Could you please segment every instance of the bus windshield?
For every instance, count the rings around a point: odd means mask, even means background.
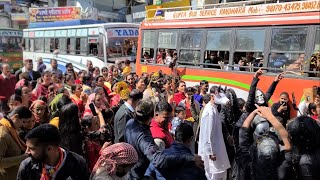
[[[114,28],[110,29],[107,29],[108,40],[107,53],[109,62],[110,61],[114,61],[113,58],[117,58],[118,59],[122,57],[130,60],[134,60],[136,55],[138,36],[138,28]]]
[[[22,50],[19,44],[21,43],[22,37],[8,37],[2,36],[0,40],[0,48],[2,51],[9,52],[21,52]]]
[[[5,30],[0,30],[0,58],[1,58],[3,62],[5,62],[9,63],[11,67],[15,70],[20,68],[22,65],[22,49],[20,45],[22,40],[22,32],[20,31],[11,30],[7,30],[3,29]]]

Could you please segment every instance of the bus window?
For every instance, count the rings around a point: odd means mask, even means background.
[[[48,53],[50,52],[50,38],[45,38],[45,52]]]
[[[177,32],[167,31],[169,32],[159,32],[158,45],[159,48],[163,48],[174,49],[176,48],[177,40]]]
[[[151,64],[155,63],[154,60],[154,48],[156,44],[156,31],[143,31],[142,53],[141,54],[141,63],[146,63]]]
[[[76,38],[76,54],[87,55],[87,38]]]
[[[222,63],[227,64],[229,61],[229,51],[211,51],[207,50],[209,51],[205,51],[204,60],[205,58],[204,62],[207,63],[206,65],[203,66],[206,68],[210,68],[221,69],[221,65],[218,63],[224,62]],[[207,65],[207,64],[213,64],[211,65]]]
[[[318,53],[316,52],[320,51],[320,28],[317,28],[316,32],[315,41],[314,53]]]
[[[80,41],[81,45],[80,43],[80,50],[82,55],[87,55],[88,54],[87,51],[88,51],[87,46],[88,42],[87,44],[87,38],[81,38]]]
[[[200,48],[201,36],[201,32],[197,30],[184,30],[186,31],[181,31],[181,48],[187,48],[185,49],[196,48]]]
[[[34,39],[29,39],[30,46],[28,47],[30,47],[30,51],[33,52],[34,52],[35,48],[34,41]]]
[[[97,56],[98,54],[98,37],[89,37],[88,39],[89,43],[88,41],[89,45],[89,55],[93,56]]]
[[[179,59],[179,61],[188,62],[184,65],[187,65],[191,66],[191,65],[195,66],[199,65],[200,59],[200,50],[180,50]],[[180,62],[179,64],[184,64]]]
[[[59,38],[59,42],[57,47],[56,45],[56,48],[59,49],[59,53],[64,54],[66,54],[66,38]]]
[[[54,39],[54,44],[53,51],[52,52],[57,49],[59,48],[59,39],[57,38]]]
[[[29,51],[30,50],[29,47],[29,38],[25,38],[25,51]]]
[[[89,55],[96,56],[98,55],[98,44],[96,43],[90,43],[89,46]]]
[[[141,59],[141,63],[152,64],[154,63],[154,49],[152,48],[142,48]]]
[[[172,49],[158,49],[156,59],[156,63],[159,64],[169,64],[173,61],[173,57],[176,56],[177,56],[177,54],[176,50]]]
[[[76,54],[80,54],[80,38],[76,38]]]
[[[234,70],[243,70],[243,68],[239,68],[239,66],[245,66],[262,67],[263,65],[263,55],[265,40],[265,30],[237,30],[236,33],[236,51],[234,55],[234,61],[233,59],[234,66],[235,64]],[[245,70],[250,71],[250,68]]]
[[[35,52],[43,52],[44,50],[44,39],[40,38],[36,38],[35,41]]]
[[[75,43],[76,45],[75,40],[76,42],[75,38],[67,38],[67,54],[73,54],[74,55],[76,51],[75,46],[76,48]]]
[[[169,31],[171,32],[164,31],[166,32],[159,32],[158,45],[159,48],[158,51],[156,59],[156,63],[159,64],[170,64],[170,62],[172,62],[173,55],[176,50],[177,38],[177,32],[173,31],[175,32]]]
[[[220,69],[219,61],[221,61],[228,64],[229,58],[230,41],[231,31],[229,30],[222,30],[224,31],[218,30],[220,31],[208,31],[207,37],[206,50],[204,56],[204,62],[213,65],[204,65],[205,68],[211,68]]]
[[[269,59],[268,66],[274,68],[279,68],[285,65],[287,66],[287,70],[294,71],[298,71],[303,69],[303,64],[305,57],[305,50],[307,33],[307,29],[304,27],[297,28],[275,28],[272,30],[271,49],[271,54],[269,55]]]
[[[184,64],[183,62],[189,62],[185,64],[188,65],[193,66],[193,65],[198,66],[200,62],[200,52],[201,34],[202,34],[201,31],[197,30],[185,30],[181,31],[181,36],[180,41],[181,45],[181,49],[179,58],[180,64]]]
[[[53,52],[55,49],[55,39],[54,38],[50,38],[50,52]]]

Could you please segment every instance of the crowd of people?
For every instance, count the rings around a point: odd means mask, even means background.
[[[0,85],[0,180],[33,180],[37,179],[46,180],[75,179],[113,180],[131,179],[184,180],[206,179],[213,180],[241,179],[264,180],[294,180],[298,179],[309,180],[320,179],[320,87],[312,87],[313,97],[297,105],[294,98],[283,90],[278,101],[270,107],[268,103],[278,85],[284,77],[282,73],[277,75],[266,93],[256,87],[263,73],[262,68],[255,72],[247,100],[238,97],[232,88],[213,86],[209,88],[209,82],[203,80],[197,86],[189,87],[175,74],[164,74],[160,71],[149,74],[144,72],[141,76],[131,73],[130,61],[121,62],[102,68],[94,67],[91,61],[87,61],[87,69],[76,72],[70,63],[66,64],[65,74],[58,68],[56,59],[51,59],[50,67],[46,67],[39,57],[37,68],[33,68],[33,59],[24,59],[24,67],[12,75],[10,66],[4,62],[1,66]],[[297,117],[291,116],[298,113]]]

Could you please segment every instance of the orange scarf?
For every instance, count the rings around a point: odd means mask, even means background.
[[[40,179],[41,180],[51,180],[52,178],[52,177],[60,167],[62,163],[64,158],[64,154],[62,150],[61,149],[60,147],[59,150],[60,158],[58,163],[55,167],[48,169],[46,169],[46,166],[43,162],[42,167],[43,165],[42,169],[42,173]]]
[[[15,141],[19,146],[21,150],[21,151],[25,152],[26,150],[26,145],[24,141],[22,140],[21,139],[18,135],[17,131],[16,130],[7,119],[3,118],[0,120],[0,124],[4,126],[9,132],[11,136],[12,136]]]

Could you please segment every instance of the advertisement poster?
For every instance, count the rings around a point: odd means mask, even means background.
[[[81,15],[81,11],[80,7],[57,7],[53,8],[30,8],[29,11],[30,18],[30,22],[45,22],[60,21],[69,20],[80,19]]]

